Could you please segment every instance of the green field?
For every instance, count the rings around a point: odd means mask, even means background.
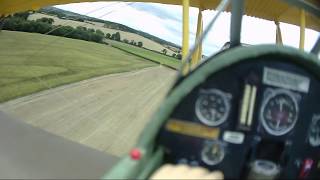
[[[37,34],[20,32],[0,31],[0,103],[4,101],[61,85],[75,82],[97,76],[134,70],[149,67],[157,65],[156,64],[139,57],[132,55],[106,45],[83,41],[59,37]]]
[[[170,67],[175,69],[179,69],[181,64],[180,63],[181,61],[175,58],[164,55],[148,50],[134,46],[128,44],[116,42],[117,41],[112,41],[112,46],[113,46],[125,51],[136,55],[150,60]]]

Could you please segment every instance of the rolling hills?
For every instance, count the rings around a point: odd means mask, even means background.
[[[149,34],[129,27],[121,24],[109,21],[99,19],[67,11],[53,7],[47,7],[41,9],[38,11],[29,15],[28,20],[36,20],[44,17],[53,19],[54,21],[53,25],[57,26],[61,25],[62,26],[70,26],[74,28],[79,27],[84,27],[90,29],[99,30],[106,34],[108,33],[111,34],[118,32],[121,34],[121,41],[127,40],[129,42],[133,40],[137,42],[143,42],[144,48],[149,49],[153,51],[161,53],[165,48],[167,52],[167,55],[172,56],[172,54],[177,54],[181,51],[181,47],[173,43],[164,40]]]

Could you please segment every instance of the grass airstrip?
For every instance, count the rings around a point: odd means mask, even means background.
[[[158,65],[157,64],[143,58],[144,55],[148,59],[153,57],[152,53],[158,58],[160,62],[166,63],[170,66],[176,67],[178,62],[168,60],[166,56],[150,51],[146,54],[135,47],[129,49],[129,45],[125,45],[126,49],[131,51],[131,53],[127,53],[116,48],[103,44],[52,36],[32,33],[1,31],[0,36],[0,103],[5,101],[37,92],[43,90],[98,76],[121,72],[125,72],[150,67]],[[138,53],[140,57],[133,55]]]

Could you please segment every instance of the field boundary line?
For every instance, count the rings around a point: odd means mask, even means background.
[[[59,86],[58,86],[54,88],[48,89],[41,91],[29,94],[29,95],[18,97],[14,99],[4,102],[0,103],[0,109],[4,104],[12,106],[16,105],[18,103],[22,104],[20,103],[27,101],[29,102],[31,97],[33,98],[40,97],[47,95],[51,93],[58,93],[68,88],[72,88],[76,87],[85,86],[85,84],[89,82],[91,83],[95,81],[98,81],[104,78],[108,78],[116,76],[123,75],[127,76],[129,75],[142,73],[142,72],[150,70],[150,69],[159,68],[158,66],[151,66],[153,67],[148,67],[131,71],[122,72],[104,75],[95,77],[88,79],[83,80],[72,83]]]
[[[178,70],[178,68],[175,68],[165,64],[159,62],[145,57],[131,52],[127,50],[123,49],[119,47],[113,46],[115,45],[110,44],[111,46],[115,48],[130,54],[144,59],[148,60],[160,65],[165,66],[168,68],[172,69],[173,70]]]

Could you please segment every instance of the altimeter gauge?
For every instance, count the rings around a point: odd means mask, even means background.
[[[278,89],[276,90],[269,90],[265,93],[265,97],[261,108],[260,115],[260,119],[265,130],[269,133],[276,136],[280,136],[285,134],[292,130],[297,122],[299,109],[298,108],[298,96],[290,91],[282,89]]]

